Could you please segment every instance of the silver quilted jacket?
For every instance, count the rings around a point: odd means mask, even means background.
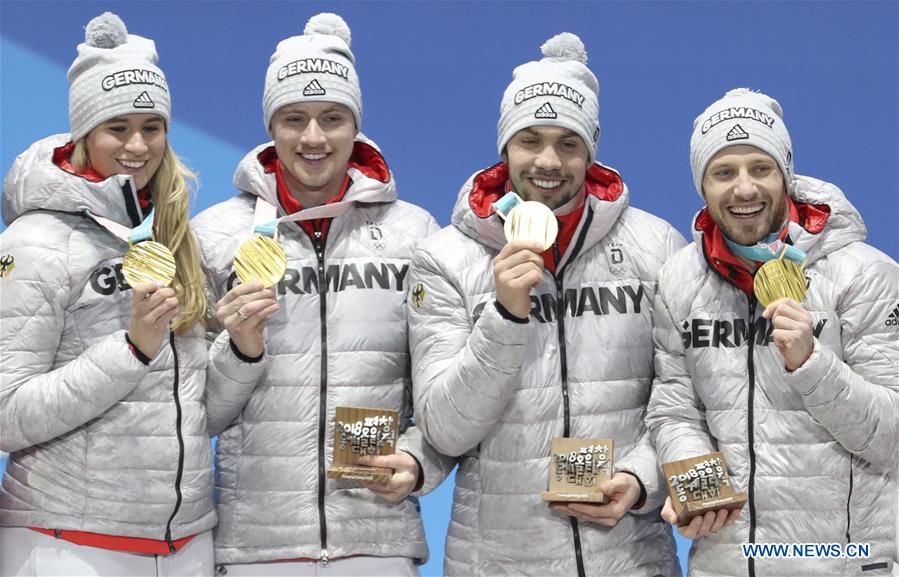
[[[220,523],[216,531],[216,560],[220,563],[246,563],[295,558],[332,559],[351,555],[402,556],[424,561],[428,554],[417,498],[411,497],[395,505],[378,498],[356,482],[327,479],[325,473],[332,459],[334,410],[337,405],[399,409],[405,428],[397,447],[414,455],[422,465],[426,483],[420,492],[428,492],[443,480],[454,463],[439,458],[409,423],[412,411],[405,303],[408,281],[408,264],[419,241],[437,228],[436,222],[425,210],[396,199],[395,182],[378,150],[360,135],[354,159],[363,165],[347,169],[352,182],[342,201],[356,206],[332,220],[320,263],[310,237],[294,221],[279,225],[279,241],[288,258],[287,274],[276,286],[280,309],[267,321],[265,357],[257,363],[242,362],[232,351],[226,331],[221,332],[212,347],[207,405],[211,434],[219,434],[217,449],[217,486]],[[261,158],[275,154],[270,143],[252,150],[239,164],[233,181],[242,194],[202,212],[194,221],[215,302],[237,283],[232,266],[236,248],[251,234],[257,195],[278,206],[275,174],[264,170]]]
[[[411,274],[410,330],[417,422],[427,440],[442,453],[461,457],[446,548],[446,575],[679,575],[671,531],[657,513],[663,500],[661,472],[643,423],[653,372],[651,300],[656,290],[656,273],[668,256],[686,243],[668,223],[628,205],[628,192],[617,173],[596,163],[588,170],[586,203],[581,220],[554,276],[545,269],[543,282],[532,290],[529,323],[520,325],[502,317],[496,308],[492,260],[505,244],[502,221],[487,206],[502,194],[508,171],[503,163],[473,175],[461,189],[450,226],[427,240],[414,256]],[[628,512],[612,530],[579,521],[550,510],[540,496],[548,485],[551,439],[559,437],[613,438],[615,470],[635,473],[647,489],[647,500],[641,509]]]
[[[785,372],[783,356],[770,340],[771,325],[760,315],[765,308],[710,267],[703,252],[703,213],[695,222],[695,242],[675,255],[662,270],[656,302],[656,378],[646,419],[663,462],[722,450],[738,490],[749,492],[749,500],[736,524],[713,536],[695,542],[690,557],[690,575],[890,575],[890,558],[895,562],[896,475],[899,446],[899,284],[899,268],[892,259],[863,242],[867,234],[860,216],[836,186],[812,178],[798,177],[793,199],[829,214],[822,228],[821,218],[791,225],[790,237],[809,257],[805,268],[809,292],[802,303],[811,316],[816,337],[813,355],[794,373]],[[743,558],[741,543],[869,543],[870,559]]]
[[[54,151],[68,142],[68,135],[58,135],[39,141],[18,157],[3,183],[3,215],[8,227],[0,236],[1,254],[15,258],[0,280],[2,328],[0,332],[0,449],[11,452],[0,492],[0,525],[51,528],[155,539],[177,539],[210,529],[217,523],[212,498],[211,454],[203,401],[207,352],[201,326],[184,336],[167,336],[157,356],[145,367],[128,348],[125,338],[131,315],[131,291],[121,274],[121,262],[128,245],[85,215],[85,210],[133,228],[142,218],[131,177],[118,175],[95,184],[65,171],[52,162]]]

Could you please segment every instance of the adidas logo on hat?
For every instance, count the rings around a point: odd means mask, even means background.
[[[542,106],[538,108],[534,115],[535,118],[542,119],[553,119],[557,118],[557,114],[552,107],[549,102],[545,102]]]
[[[134,100],[133,105],[136,108],[155,108],[155,103],[150,97],[148,93],[144,91]]]
[[[304,96],[318,96],[325,95],[326,92],[320,84],[317,79],[314,79],[304,88],[303,93]]]
[[[726,139],[728,142],[731,141],[745,139],[749,139],[749,134],[743,130],[739,124],[737,124],[726,134]]]

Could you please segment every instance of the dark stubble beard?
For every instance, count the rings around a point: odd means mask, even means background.
[[[729,226],[723,218],[717,219],[722,232],[727,238],[736,243],[746,246],[751,246],[773,233],[780,232],[784,223],[788,217],[788,207],[786,190],[784,189],[783,194],[779,196],[778,205],[771,210],[767,222],[762,225],[761,230],[757,230],[748,235],[743,237]]]

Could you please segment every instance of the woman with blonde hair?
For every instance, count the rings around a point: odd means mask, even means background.
[[[4,180],[2,209],[7,228],[0,236],[4,266],[0,279],[2,323],[0,330],[0,450],[11,452],[0,491],[0,575],[211,575],[213,571],[211,530],[217,521],[212,500],[211,458],[203,405],[206,361],[205,333],[206,299],[197,243],[188,226],[188,200],[193,175],[178,159],[167,140],[171,103],[165,76],[157,66],[154,41],[128,34],[123,21],[107,12],[88,23],[84,40],[68,73],[70,133],[39,140],[19,156]],[[157,263],[146,260],[168,248],[172,258]],[[126,251],[155,246],[142,255]]]

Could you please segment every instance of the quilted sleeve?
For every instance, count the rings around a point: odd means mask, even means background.
[[[494,426],[511,398],[524,358],[528,325],[515,323],[503,318],[492,303],[488,303],[475,325],[471,328],[461,293],[427,251],[418,250],[413,258],[410,274],[412,287],[421,286],[425,295],[419,304],[413,296],[409,310],[410,345],[417,425],[431,445],[444,455],[459,456],[477,445]]]
[[[646,423],[660,460],[664,463],[707,454],[716,450],[716,444],[707,427],[705,410],[695,391],[686,363],[681,337],[669,305],[669,291],[678,284],[669,282],[668,276],[678,272],[667,266],[662,269],[657,293],[654,300],[653,331],[655,376],[646,416]]]
[[[0,301],[0,356],[3,360],[0,370],[0,450],[11,452],[48,441],[73,430],[101,415],[135,388],[151,368],[139,361],[129,349],[123,330],[117,331],[91,346],[70,362],[58,368],[53,367],[63,331],[66,308],[70,298],[67,255],[62,251],[42,246],[32,236],[25,239],[9,228],[2,236],[3,256],[12,261],[0,279],[2,294]]]
[[[785,375],[786,381],[802,392],[806,410],[847,450],[886,472],[895,472],[899,458],[899,331],[899,323],[888,321],[899,318],[899,266],[884,256],[859,268],[860,272],[838,301],[837,314],[840,319],[844,360],[840,360],[834,352],[816,342],[811,356],[801,368]]]

